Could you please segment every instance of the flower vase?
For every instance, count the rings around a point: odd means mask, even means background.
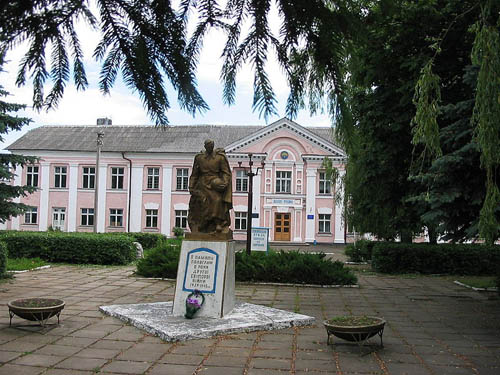
[[[186,319],[193,319],[195,315],[202,306],[204,304],[205,298],[203,294],[199,291],[195,290],[187,296],[186,301],[186,310],[185,315],[184,315]]]

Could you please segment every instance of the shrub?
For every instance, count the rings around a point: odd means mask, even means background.
[[[388,273],[407,273],[440,274],[481,275],[492,275],[496,274],[496,266],[500,261],[500,246],[490,246],[482,244],[415,244],[380,242],[374,246],[372,258],[372,268],[379,272]]]
[[[151,249],[156,247],[160,241],[165,240],[166,236],[162,234],[158,233],[153,233],[131,232],[125,234],[135,239],[133,240],[137,242],[138,242],[142,245],[143,249]]]
[[[38,257],[50,262],[65,262],[77,264],[88,264],[117,265],[131,263],[136,257],[136,251],[133,243],[133,239],[127,236],[119,235],[110,236],[106,234],[49,232],[24,232],[3,232],[0,237],[7,245],[9,256],[13,258],[23,258],[21,257],[33,258]]]
[[[357,283],[356,276],[340,262],[333,262],[326,259],[324,254],[307,254],[296,252],[279,252],[272,251],[268,253],[254,252],[249,256],[244,252],[237,252],[235,260],[236,281],[251,281],[320,284],[340,284],[344,285]],[[169,241],[163,243],[148,253],[145,258],[138,261],[137,274],[148,277],[176,278],[180,252],[180,245],[172,245]]]
[[[355,262],[366,262],[371,261],[372,257],[373,246],[378,242],[366,240],[359,240],[355,242],[347,245],[345,249],[345,254],[349,257],[350,261]]]
[[[168,239],[159,242],[156,247],[145,253],[145,257],[137,262],[137,274],[147,277],[176,278],[182,240]]]
[[[178,238],[182,238],[184,235],[184,229],[180,227],[174,227],[173,230],[174,235]]]
[[[7,261],[7,247],[5,243],[1,241],[0,242],[0,278],[1,278],[5,277],[6,273]]]

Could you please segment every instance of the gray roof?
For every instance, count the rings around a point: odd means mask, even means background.
[[[170,126],[163,128],[151,126],[123,126],[105,125],[103,126],[43,126],[30,131],[6,148],[10,151],[23,150],[68,151],[95,151],[96,147],[97,131],[104,131],[103,151],[120,152],[184,152],[191,153],[201,151],[205,139],[214,139],[216,147],[224,147],[264,128],[264,126],[201,125],[177,126]],[[332,142],[332,130],[327,127],[306,127],[313,133],[327,141]]]

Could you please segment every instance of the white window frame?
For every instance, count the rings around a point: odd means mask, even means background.
[[[30,207],[25,211],[24,216],[24,224],[37,224],[38,222],[38,208],[36,207]]]
[[[248,188],[249,178],[245,169],[239,169],[237,170],[236,171],[236,182],[235,191],[238,192],[248,192]]]
[[[39,166],[27,166],[26,173],[26,185],[29,186],[34,187],[38,187],[39,177]]]
[[[175,227],[184,228],[182,229],[187,229],[188,210],[175,210]]]
[[[124,176],[125,168],[123,167],[111,167],[111,189],[120,190],[122,190],[124,185]]]
[[[176,190],[181,191],[187,191],[189,188],[189,169],[187,168],[177,168],[176,173]]]
[[[325,172],[319,172],[319,194],[326,195],[332,194],[331,193],[331,180],[327,178],[327,173]]]
[[[290,171],[276,171],[276,193],[290,194],[291,192],[291,186],[292,172]]]
[[[145,227],[148,228],[158,228],[158,209],[146,209],[145,222]]]
[[[54,166],[54,187],[57,188],[66,188],[67,186],[67,167],[65,166]]]
[[[160,168],[158,167],[148,167],[147,170],[147,189],[152,190],[158,190],[159,188],[160,174]]]
[[[80,225],[83,226],[94,226],[94,221],[95,217],[94,212],[94,208],[81,208],[80,213],[81,211],[80,220]]]
[[[86,166],[82,167],[82,188],[87,189],[95,189],[95,187],[96,167],[89,166]],[[92,171],[93,168],[93,173]]]
[[[123,227],[123,209],[111,208],[110,207],[109,222],[109,226],[112,227]]]
[[[331,234],[331,214],[318,214],[318,233],[329,234]]]
[[[247,223],[248,213],[246,212],[235,212],[235,230],[247,230]]]

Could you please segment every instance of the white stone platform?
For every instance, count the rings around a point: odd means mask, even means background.
[[[237,302],[233,311],[222,318],[209,318],[205,317],[189,320],[182,317],[176,317],[172,315],[173,302],[166,302],[135,304],[100,306],[100,311],[106,314],[119,319],[169,342],[182,341],[193,339],[209,338],[218,335],[265,330],[283,329],[294,326],[304,326],[313,324],[316,318],[268,307],[254,304]]]

